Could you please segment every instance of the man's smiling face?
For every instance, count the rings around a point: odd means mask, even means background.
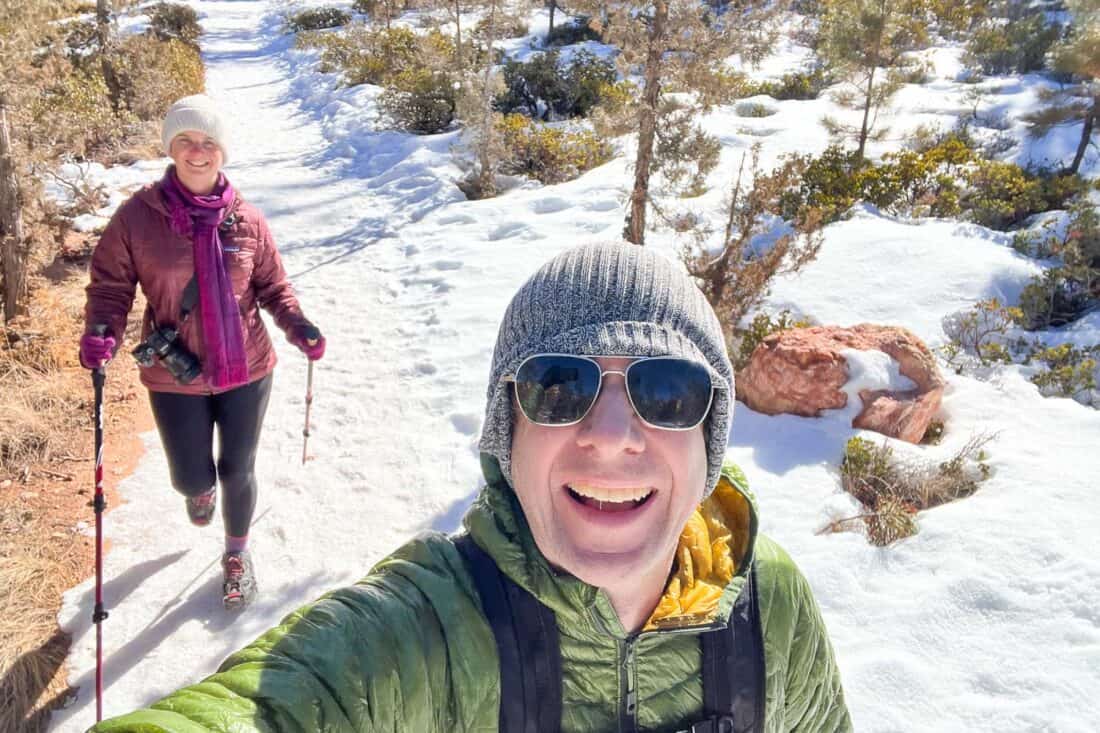
[[[683,527],[703,496],[707,473],[707,457],[702,425],[680,432],[646,426],[632,409],[622,375],[607,374],[596,402],[582,421],[570,426],[542,426],[532,423],[516,407],[511,450],[511,468],[514,487],[538,547],[550,563],[599,588],[622,583],[624,579],[668,571]],[[597,358],[603,369],[624,370],[632,358]]]

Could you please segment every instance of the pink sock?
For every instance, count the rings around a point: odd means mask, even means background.
[[[248,535],[237,537],[226,535],[225,540],[226,552],[243,552],[247,547],[248,539]]]

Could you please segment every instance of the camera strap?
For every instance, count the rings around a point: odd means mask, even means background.
[[[185,322],[191,311],[195,308],[199,299],[197,276],[193,275],[184,288],[181,300],[180,309],[180,325]]]

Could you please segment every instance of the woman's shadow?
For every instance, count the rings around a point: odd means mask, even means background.
[[[6,727],[10,722],[18,730],[33,732],[45,730],[52,711],[61,706],[74,695],[80,684],[87,684],[82,678],[80,683],[57,694],[46,703],[32,711],[53,678],[64,663],[73,637],[83,635],[90,630],[95,591],[93,587],[84,593],[79,604],[81,609],[88,609],[69,634],[59,629],[39,647],[20,656],[0,681],[0,689],[6,702],[11,705],[0,718]],[[141,584],[142,580],[179,560],[188,551],[184,550],[141,563],[131,568],[103,585],[103,597],[112,605],[126,597]]]

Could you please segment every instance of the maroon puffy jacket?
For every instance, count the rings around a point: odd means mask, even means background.
[[[92,257],[85,313],[86,327],[104,323],[120,344],[135,293],[135,286],[139,284],[147,300],[141,332],[144,340],[155,324],[179,328],[181,345],[203,361],[205,353],[198,303],[181,326],[180,307],[184,289],[194,273],[192,240],[172,232],[167,208],[155,183],[139,191],[117,209],[96,246]],[[226,266],[240,310],[250,383],[271,373],[276,361],[276,354],[259,313],[259,305],[268,310],[284,333],[305,321],[263,214],[238,196],[229,209],[234,221],[220,230]],[[214,391],[202,376],[187,385],[180,385],[158,361],[152,368],[141,368],[141,382],[152,391],[207,395]]]

